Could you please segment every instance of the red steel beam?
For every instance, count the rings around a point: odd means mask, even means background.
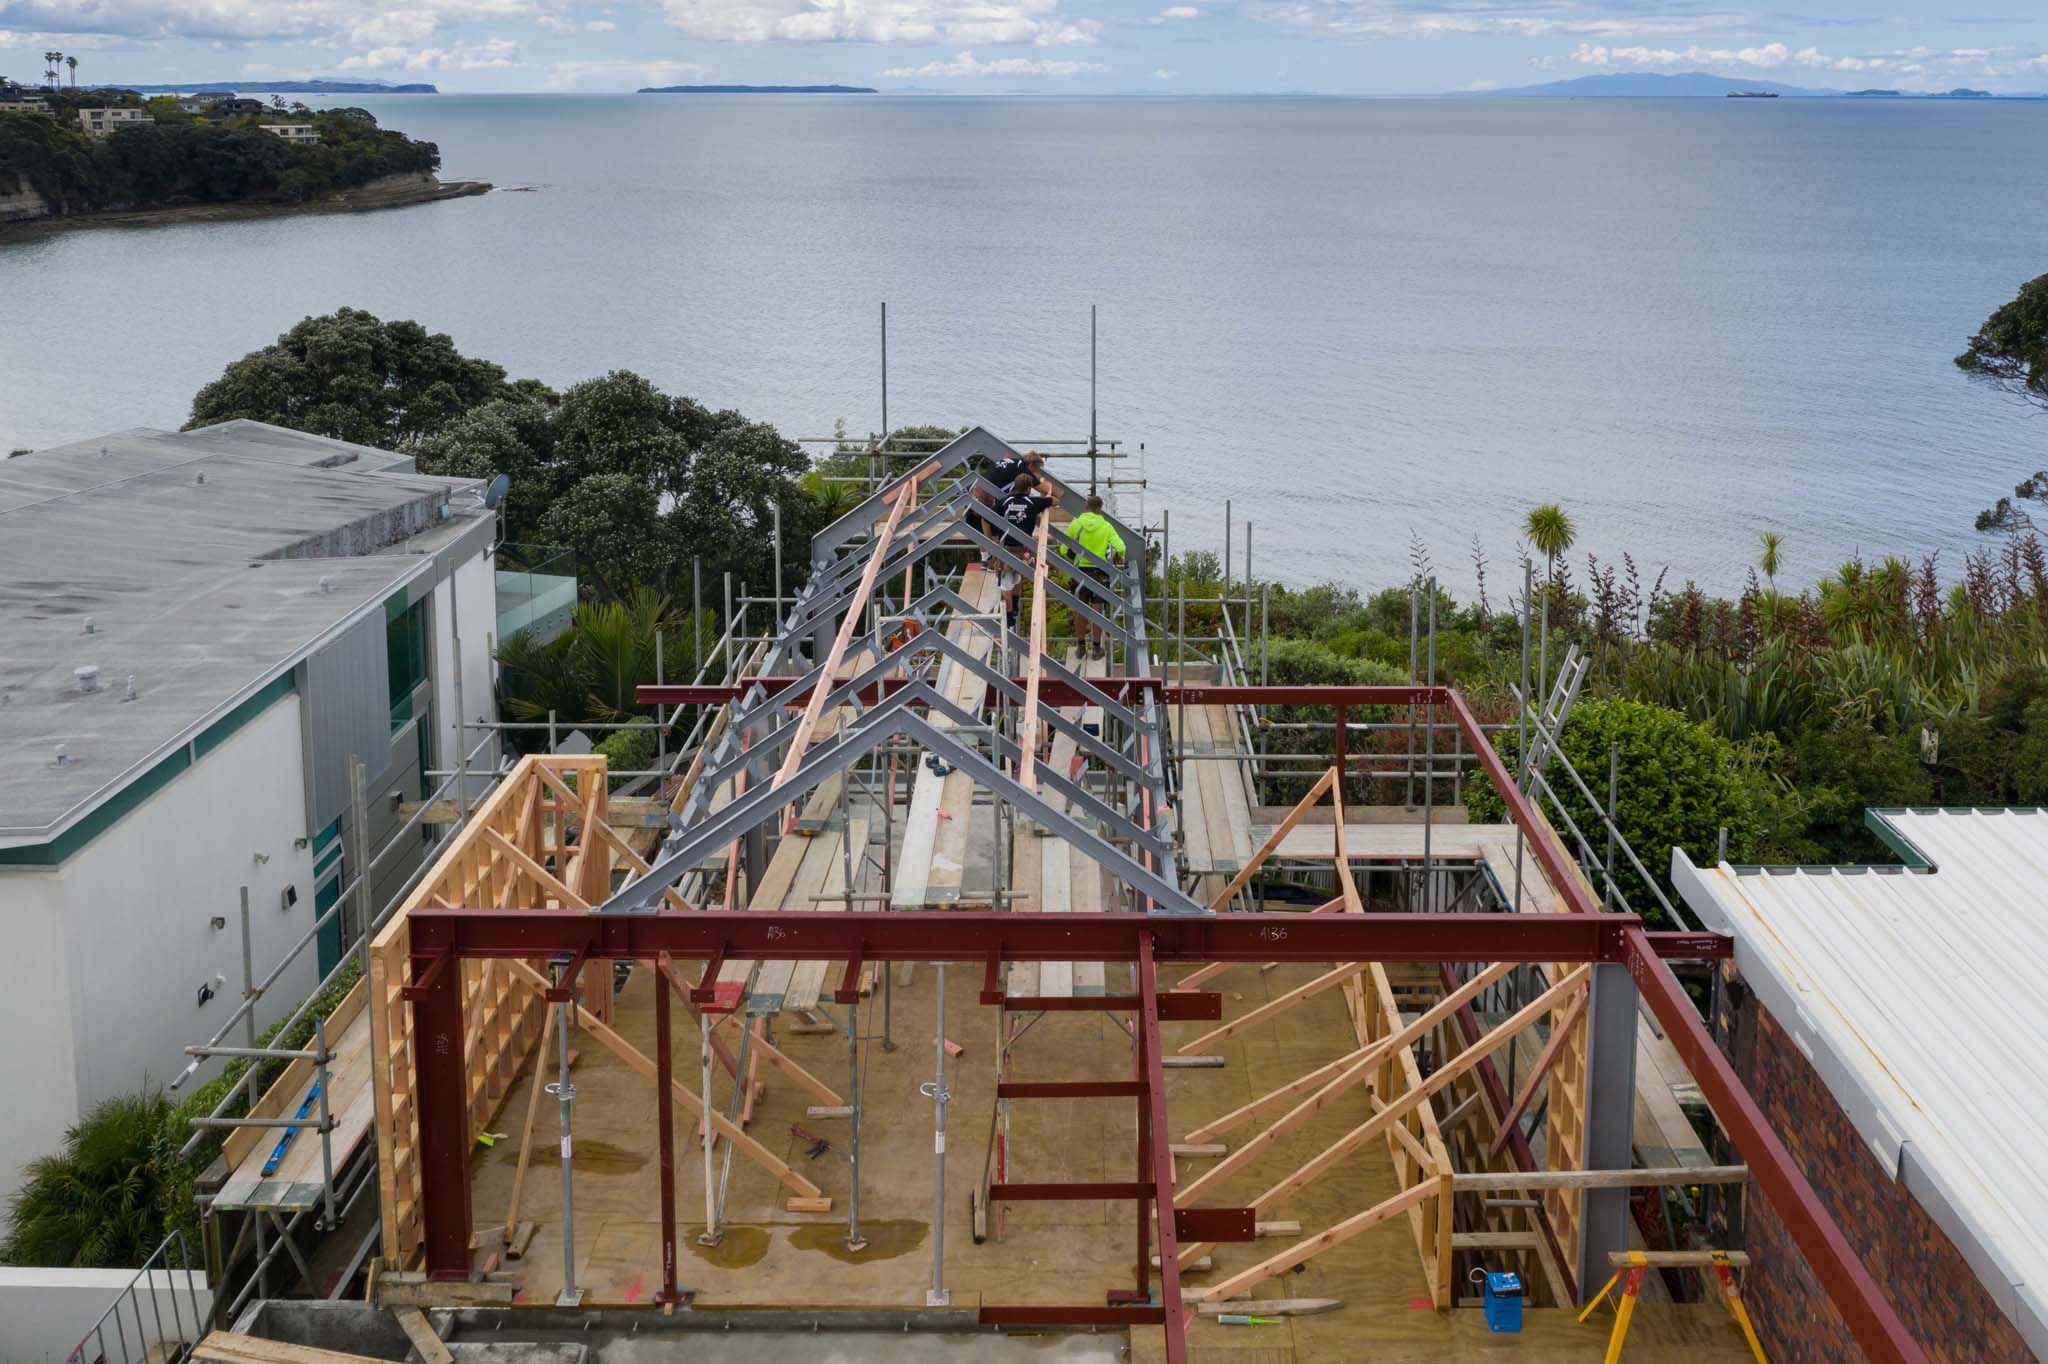
[[[1638,920],[1625,927],[1623,964],[1750,1168],[1751,1177],[1766,1196],[1868,1357],[1879,1364],[1927,1364],[1928,1356],[1906,1328],[1704,1026],[1691,999],[1664,965]],[[1518,824],[1530,835],[1526,843],[1575,919],[1609,918],[1587,892],[1565,858],[1561,844],[1546,829],[1527,797],[1521,793],[1460,694],[1443,688],[1454,719]]]
[[[1142,942],[1161,963],[1404,961],[1622,962],[1625,934],[1641,924],[1628,915],[1386,914],[1258,914],[1178,916],[1113,913],[1050,915],[973,911],[944,914],[882,914],[842,911],[754,911],[746,913],[564,914],[558,911],[418,908],[408,918],[416,970],[447,951],[466,958],[531,958],[584,950],[594,958],[795,960],[960,961],[999,955],[1004,961],[1138,961]],[[1644,933],[1643,944],[1653,957],[1718,960],[1729,952],[1728,939],[1705,933]]]

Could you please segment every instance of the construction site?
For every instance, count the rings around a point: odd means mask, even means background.
[[[461,767],[413,817],[450,826],[427,866],[348,949],[364,972],[304,1049],[272,1051],[229,1035],[192,1050],[290,1062],[234,1129],[211,1203],[209,1261],[242,1290],[193,1313],[191,1357],[247,1364],[450,1358],[1167,1361],[1762,1361],[1740,1288],[1751,1267],[1721,1234],[1740,1200],[1766,1199],[1870,1360],[1926,1359],[1728,1063],[1708,1023],[1730,943],[1666,900],[1609,818],[1583,828],[1563,814],[1567,782],[1611,810],[1610,772],[1577,773],[1554,751],[1585,665],[1528,634],[1518,712],[1484,727],[1458,692],[1435,684],[1431,591],[1419,594],[1409,686],[1274,685],[1254,589],[1195,603],[1168,591],[1169,527],[1111,515],[1122,554],[1098,555],[1066,532],[1092,491],[1125,505],[1102,446],[1054,459],[1055,504],[1027,533],[990,512],[988,470],[1021,452],[980,427],[925,452],[888,455],[858,506],[814,538],[804,586],[740,599],[698,677],[641,689],[664,735],[660,774],[633,783],[599,756],[534,745],[486,777]],[[1503,822],[1471,822],[1462,792],[1484,781],[1503,798]],[[1630,904],[1620,882],[1632,863],[1657,903]]]

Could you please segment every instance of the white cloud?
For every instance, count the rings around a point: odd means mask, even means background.
[[[1923,46],[1868,54],[1831,54],[1811,45],[1794,50],[1787,43],[1778,41],[1738,48],[1723,48],[1689,45],[1684,48],[1581,44],[1568,56],[1574,64],[1604,69],[1651,69],[1737,67],[1765,71],[1788,69],[1841,73],[1871,73],[1912,76],[1925,74],[1931,62],[1951,69],[1974,64],[1995,75],[1997,69],[1983,63],[1990,49],[1955,49],[1947,52]]]
[[[1175,5],[1161,11],[1161,17],[1176,20],[1190,20],[1200,17],[1201,12],[1197,7],[1186,5]]]
[[[1747,15],[1732,11],[1709,10],[1671,15],[1625,12],[1572,14],[1570,0],[1486,0],[1472,5],[1446,0],[1245,0],[1245,12],[1263,22],[1340,38],[1490,35],[1524,38],[1559,34],[1590,37],[1674,37],[1740,29],[1752,21]]]
[[[1064,19],[1058,12],[1058,0],[661,0],[669,23],[693,36],[726,41],[757,42],[775,40],[994,45],[1028,43],[1040,46],[1088,45],[1098,41],[1100,21]]]
[[[1176,78],[1179,73],[1174,70],[1162,67],[1155,70],[1153,74],[1156,79],[1165,80],[1170,80]]]
[[[984,62],[976,59],[971,51],[962,51],[949,61],[933,61],[919,67],[899,67],[886,69],[881,75],[892,78],[946,78],[984,76],[1035,76],[1068,77],[1101,72],[1108,69],[1099,63],[1062,60],[1039,60],[1020,58],[1002,58]]]
[[[226,44],[296,41],[374,48],[413,43],[442,27],[476,18],[500,18],[532,13],[535,0],[424,0],[406,9],[367,4],[362,0],[0,0],[0,32],[39,32],[65,36],[66,44],[79,45],[81,34],[156,40],[179,38]]]
[[[554,64],[545,83],[549,89],[569,89],[593,86],[604,88],[630,88],[646,85],[687,83],[688,78],[705,75],[707,68],[699,64],[677,60],[649,59],[595,59],[562,61]]]
[[[585,30],[591,32],[609,32],[615,30],[617,26],[613,21],[606,19],[593,19],[584,24]]]
[[[487,70],[508,69],[518,64],[512,59],[517,45],[508,39],[494,38],[480,43],[457,43],[445,48],[436,47],[413,50],[397,45],[381,47],[361,55],[344,59],[339,65],[341,70],[368,70],[401,69],[413,72],[441,70]]]

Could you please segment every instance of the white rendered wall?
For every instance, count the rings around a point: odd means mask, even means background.
[[[497,720],[494,650],[497,615],[496,581],[492,560],[480,553],[458,564],[453,572],[436,584],[431,612],[434,622],[433,669],[438,731],[435,737],[436,765],[444,770],[452,769],[461,756],[486,736],[471,728],[458,748],[455,719],[459,714],[468,722]],[[458,712],[455,695],[454,632],[459,626],[462,651],[462,704]],[[472,766],[487,773],[496,769],[496,746],[481,750]],[[478,779],[471,784],[472,796],[489,788],[489,779]],[[428,790],[440,779],[428,779]]]
[[[0,882],[13,947],[14,906],[55,918],[58,940],[12,957],[11,988],[0,992],[0,1010],[19,1012],[14,995],[24,986],[62,996],[41,1021],[25,1018],[0,1052],[0,1151],[14,1157],[0,1167],[11,1193],[23,1160],[53,1150],[63,1128],[102,1099],[168,1083],[188,1062],[183,1047],[207,1041],[239,1003],[243,977],[238,888],[249,886],[252,957],[259,982],[310,928],[314,916],[311,855],[305,827],[299,696],[289,693],[53,869],[12,873]],[[308,948],[256,1006],[258,1030],[296,1007],[317,982],[316,952]],[[60,1075],[36,1053],[62,1045],[68,1032],[70,1063]],[[218,1071],[211,1062],[175,1098]],[[298,903],[284,910],[281,893],[295,884]],[[197,999],[202,983],[215,992],[203,1005]]]
[[[23,1165],[59,1146],[64,1131],[77,1117],[68,956],[59,889],[55,876],[13,869],[0,870],[0,920],[14,967],[9,987],[0,991],[0,1037],[8,1040],[0,1050],[0,1086],[11,1096],[0,1108],[0,1195],[9,1194],[18,1186]],[[0,1301],[0,1359],[12,1358],[5,1349],[7,1304]],[[0,1224],[8,1218],[8,1198],[0,1196]]]
[[[63,1364],[109,1307],[120,1301],[121,1330],[110,1323],[103,1328],[106,1357],[119,1361],[125,1332],[130,1358],[143,1359],[148,1347],[167,1337],[191,1340],[195,1308],[202,1314],[211,1309],[211,1294],[202,1271],[153,1271],[130,1299],[123,1296],[136,1276],[134,1270],[31,1269],[0,1267],[0,1360],[10,1364]],[[97,1356],[100,1347],[96,1337],[83,1356],[88,1360]]]

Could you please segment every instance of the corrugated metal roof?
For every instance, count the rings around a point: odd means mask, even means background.
[[[2048,1072],[2048,809],[1873,811],[1895,843],[1917,851],[1927,869],[1695,867],[1677,851],[1673,875],[1686,899],[1714,928],[1732,934],[1743,976],[1812,1062],[1872,1150],[1948,1233],[2037,1354],[2048,1350]]]

